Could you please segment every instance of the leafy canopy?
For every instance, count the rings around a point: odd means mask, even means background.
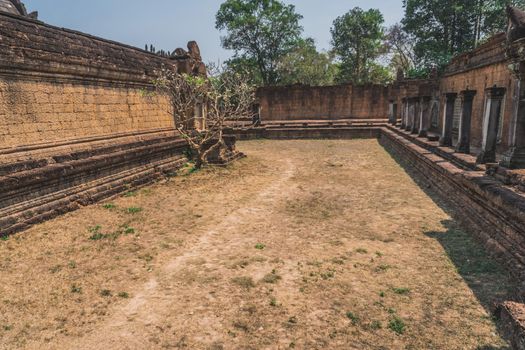
[[[277,84],[278,80],[277,62],[295,47],[300,39],[302,28],[298,23],[302,16],[296,13],[294,5],[287,5],[277,0],[226,0],[221,6],[216,16],[216,28],[225,31],[226,35],[222,37],[222,45],[225,49],[234,50],[237,57],[241,57],[246,61],[254,63],[258,69],[263,83],[267,85]]]
[[[334,50],[341,62],[340,69],[337,79],[339,83],[350,82],[360,84],[373,82],[378,83],[384,82],[382,80],[388,79],[389,73],[387,69],[377,63],[377,60],[383,52],[383,46],[384,33],[383,28],[384,18],[380,11],[376,9],[372,9],[365,11],[358,7],[356,7],[347,13],[339,17],[335,20],[331,29],[332,39],[332,43]]]

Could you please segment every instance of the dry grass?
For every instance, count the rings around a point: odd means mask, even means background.
[[[177,349],[478,349],[503,349],[507,345],[497,334],[497,326],[487,309],[493,300],[504,298],[512,286],[506,274],[463,232],[444,210],[425,193],[414,182],[374,140],[360,141],[271,141],[243,142],[239,146],[250,157],[224,169],[211,169],[143,189],[101,205],[88,207],[0,242],[0,344],[2,349]]]

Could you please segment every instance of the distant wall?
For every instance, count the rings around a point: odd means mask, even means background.
[[[296,85],[287,87],[270,87],[260,88],[257,93],[259,101],[262,121],[293,120],[304,120],[313,119],[326,120],[349,119],[366,119],[387,118],[389,88],[377,85],[354,86],[350,85],[315,87]]]
[[[50,142],[119,133],[173,127],[169,101],[165,98],[150,93],[154,71],[177,63],[139,49],[69,30],[53,27],[34,20],[0,13],[0,148],[45,142]]]

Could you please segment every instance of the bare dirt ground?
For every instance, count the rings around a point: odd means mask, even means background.
[[[443,204],[427,195],[374,139],[350,141],[267,141],[241,142],[238,147],[250,156],[226,168],[212,169],[172,179],[95,206],[91,206],[40,225],[0,243],[0,349],[388,349],[506,349],[506,342],[499,337],[496,323],[488,310],[493,300],[503,299],[513,286],[508,277],[450,217]]]

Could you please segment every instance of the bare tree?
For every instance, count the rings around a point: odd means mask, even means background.
[[[400,24],[395,24],[388,29],[386,37],[385,44],[392,57],[391,56],[392,65],[397,69],[402,69],[405,73],[411,69],[414,68],[416,59],[414,49],[414,38],[404,30]]]
[[[208,77],[196,76],[178,73],[172,70],[164,69],[155,83],[159,91],[168,95],[172,103],[175,128],[188,143],[195,156],[195,168],[199,169],[207,163],[210,155],[214,152],[221,152],[221,149],[225,149],[224,137],[224,130],[228,123],[242,118],[251,118],[253,114],[253,106],[255,99],[255,89],[248,82],[245,76],[238,73],[222,69],[212,65]]]

